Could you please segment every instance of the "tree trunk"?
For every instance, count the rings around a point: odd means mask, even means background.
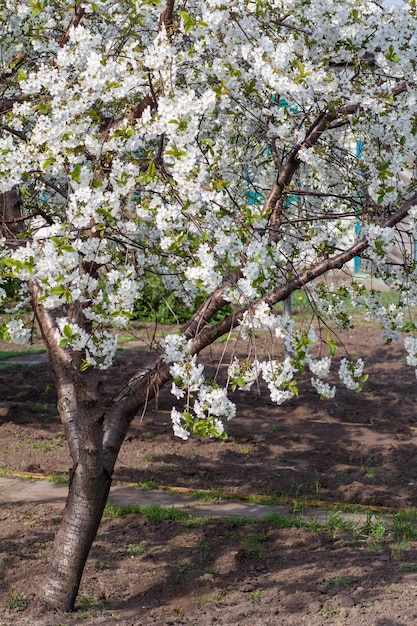
[[[106,471],[103,465],[103,438],[102,409],[99,396],[97,372],[92,368],[85,372],[81,372],[75,367],[69,376],[55,379],[60,385],[58,392],[60,400],[70,392],[71,401],[66,408],[64,401],[60,403],[61,417],[66,426],[66,434],[71,440],[70,448],[74,464],[71,476],[68,496],[63,518],[54,545],[52,557],[41,600],[42,606],[67,611],[73,610],[82,575],[89,552],[97,532],[110,489],[112,472]],[[75,397],[76,410],[73,406]]]
[[[73,610],[86,561],[92,544],[96,536],[108,495],[112,478],[104,473],[96,477],[89,475],[78,465],[72,474],[67,501],[62,521],[54,544],[54,548],[46,581],[40,600],[42,606],[63,611],[69,611]]]

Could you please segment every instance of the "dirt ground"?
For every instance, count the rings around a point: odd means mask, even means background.
[[[47,503],[0,503],[0,626],[12,625],[67,626],[77,623],[129,626],[173,625],[316,626],[403,626],[417,623],[417,545],[410,530],[411,540],[396,542],[374,515],[366,532],[348,532],[336,527],[314,532],[305,528],[282,528],[277,520],[247,523],[243,520],[219,519],[202,520],[151,519],[134,514],[103,520],[83,577],[76,614],[29,616],[25,605],[35,596],[44,575],[62,507]],[[360,395],[339,387],[335,399],[322,401],[310,387],[307,376],[301,383],[299,396],[281,407],[271,404],[265,391],[234,393],[238,416],[228,424],[228,441],[191,439],[186,442],[173,438],[169,415],[173,398],[167,388],[135,419],[121,451],[114,479],[150,487],[184,487],[237,497],[268,496],[296,499],[301,505],[318,501],[335,505],[357,504],[375,507],[375,511],[417,509],[417,415],[416,410],[417,382],[413,368],[406,365],[402,345],[384,345],[377,329],[363,327],[343,338],[351,356],[365,356],[369,381]],[[56,414],[52,376],[47,363],[7,366],[0,370],[0,466],[10,471],[64,476],[71,464],[61,426]],[[122,371],[133,370],[141,357],[140,349],[118,353],[115,369],[103,373],[103,393],[111,395],[120,384]],[[209,372],[215,373],[215,364],[226,345],[217,344],[202,355]]]

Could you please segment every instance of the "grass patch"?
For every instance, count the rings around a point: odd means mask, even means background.
[[[354,584],[358,582],[358,579],[354,577],[336,577],[338,578],[333,578],[329,579],[326,585],[326,586],[335,585],[350,585]]]
[[[0,371],[8,371],[13,368],[14,369],[29,370],[27,369],[40,368],[46,364],[42,362],[26,362],[28,363],[20,362],[14,362],[0,361]]]
[[[222,493],[220,489],[216,488],[211,488],[213,489],[191,491],[190,496],[204,502],[217,501],[224,501],[231,500],[234,498],[226,494]],[[175,489],[171,491],[175,493]]]
[[[411,511],[409,512],[400,512],[394,515],[393,522],[394,527],[393,532],[395,537],[401,541],[409,541],[417,539],[417,511]]]
[[[415,565],[410,565],[401,567],[400,570],[401,573],[413,572],[417,572],[417,564]]]
[[[243,516],[237,517],[226,516],[220,519],[227,521],[234,526],[254,526],[265,523],[274,528],[305,528],[315,532],[327,532],[333,535],[343,533],[357,537],[366,538],[374,538],[374,527],[367,521],[362,524],[355,524],[350,521],[345,521],[336,513],[325,523],[320,523],[315,520],[310,520],[297,517],[285,517],[278,514],[271,514],[259,519],[255,519]],[[103,517],[112,518],[122,517],[133,513],[141,516],[149,520],[172,520],[181,522],[186,528],[193,528],[217,521],[215,516],[208,516],[203,518],[178,509],[160,506],[130,505],[115,505],[108,503],[104,509]],[[254,532],[247,535],[244,548],[246,552],[261,555],[264,551],[267,538],[266,533],[258,533]],[[383,533],[382,538],[393,536],[388,533]]]
[[[340,613],[340,607],[336,606],[333,606],[328,603],[326,603],[320,611],[313,613],[311,615],[324,617],[326,618]]]
[[[31,444],[33,448],[45,452],[53,451],[58,449],[62,446],[56,444],[44,442],[34,442]]]
[[[16,611],[25,611],[28,606],[28,601],[26,597],[18,591],[12,590],[10,595],[9,604],[9,609]]]
[[[51,481],[49,482],[51,482],[59,484],[69,484],[69,476],[67,475],[54,475],[47,478]]]
[[[31,347],[33,348],[29,348],[22,350],[14,350],[6,351],[0,350],[0,360],[28,355],[35,355],[45,353],[47,349],[43,348]]]
[[[138,543],[134,544],[129,544],[127,548],[127,554],[132,558],[139,558],[144,555],[149,546],[148,542],[143,540]]]
[[[159,488],[160,488],[158,483],[152,480],[148,480],[150,481],[139,482],[138,485],[139,486],[141,490],[146,490],[144,491],[151,490],[159,490]]]
[[[247,555],[257,556],[258,558],[262,558],[265,556],[265,552],[266,548],[265,544],[268,538],[266,532],[261,532],[259,533],[249,533],[245,536],[244,541],[244,550]]]
[[[187,513],[174,508],[163,507],[158,505],[154,506],[136,505],[114,505],[110,503],[106,505],[103,513],[103,517],[112,518],[117,518],[125,516],[132,513],[137,514],[149,520],[170,520],[183,521],[192,518],[193,516]]]

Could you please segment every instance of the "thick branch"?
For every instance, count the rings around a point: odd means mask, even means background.
[[[60,47],[62,47],[68,43],[70,35],[71,28],[75,28],[79,25],[83,18],[85,11],[84,7],[80,4],[75,6],[74,13],[66,30],[60,38],[59,43]]]
[[[22,220],[22,200],[20,192],[17,187],[13,187],[12,189],[1,194],[1,204],[0,211],[1,229],[3,236],[6,238],[8,245],[16,247],[21,243],[18,237],[23,231],[24,227]]]
[[[164,11],[160,17],[160,24],[163,24],[168,32],[170,31],[173,25],[173,15],[175,3],[175,0],[167,0],[166,7]]]
[[[80,436],[77,424],[77,416],[78,410],[76,392],[72,374],[72,358],[69,352],[59,347],[58,334],[58,328],[51,312],[43,306],[40,300],[43,292],[35,280],[31,279],[28,283],[28,290],[32,298],[32,307],[44,340],[55,381],[58,398],[58,410],[65,429],[65,433],[73,462],[77,463],[79,459]]]

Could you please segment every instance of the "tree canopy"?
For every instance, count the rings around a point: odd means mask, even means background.
[[[220,1],[165,3],[156,1],[84,3],[73,9],[71,2],[40,2],[1,3],[2,86],[0,155],[2,192],[18,193],[19,214],[4,218],[2,249],[4,278],[17,277],[23,305],[35,290],[45,310],[55,312],[54,329],[59,347],[83,354],[81,366],[109,367],[117,344],[109,329],[125,326],[144,285],[153,273],[162,277],[164,288],[191,306],[200,290],[219,293],[221,300],[249,310],[241,324],[265,325],[291,335],[291,328],[269,310],[293,281],[308,282],[303,273],[334,265],[337,253],[352,245],[352,222],[358,221],[377,270],[408,292],[402,303],[408,307],[415,296],[413,285],[414,257],[409,254],[404,266],[384,267],[384,260],[393,243],[393,227],[413,198],[414,182],[403,183],[398,176],[415,152],[414,46],[416,17],[414,3],[386,11],[375,2]],[[6,329],[16,342],[28,341],[31,332],[15,312]],[[358,141],[362,147],[360,160],[354,150]],[[339,310],[342,325],[349,323]]]

